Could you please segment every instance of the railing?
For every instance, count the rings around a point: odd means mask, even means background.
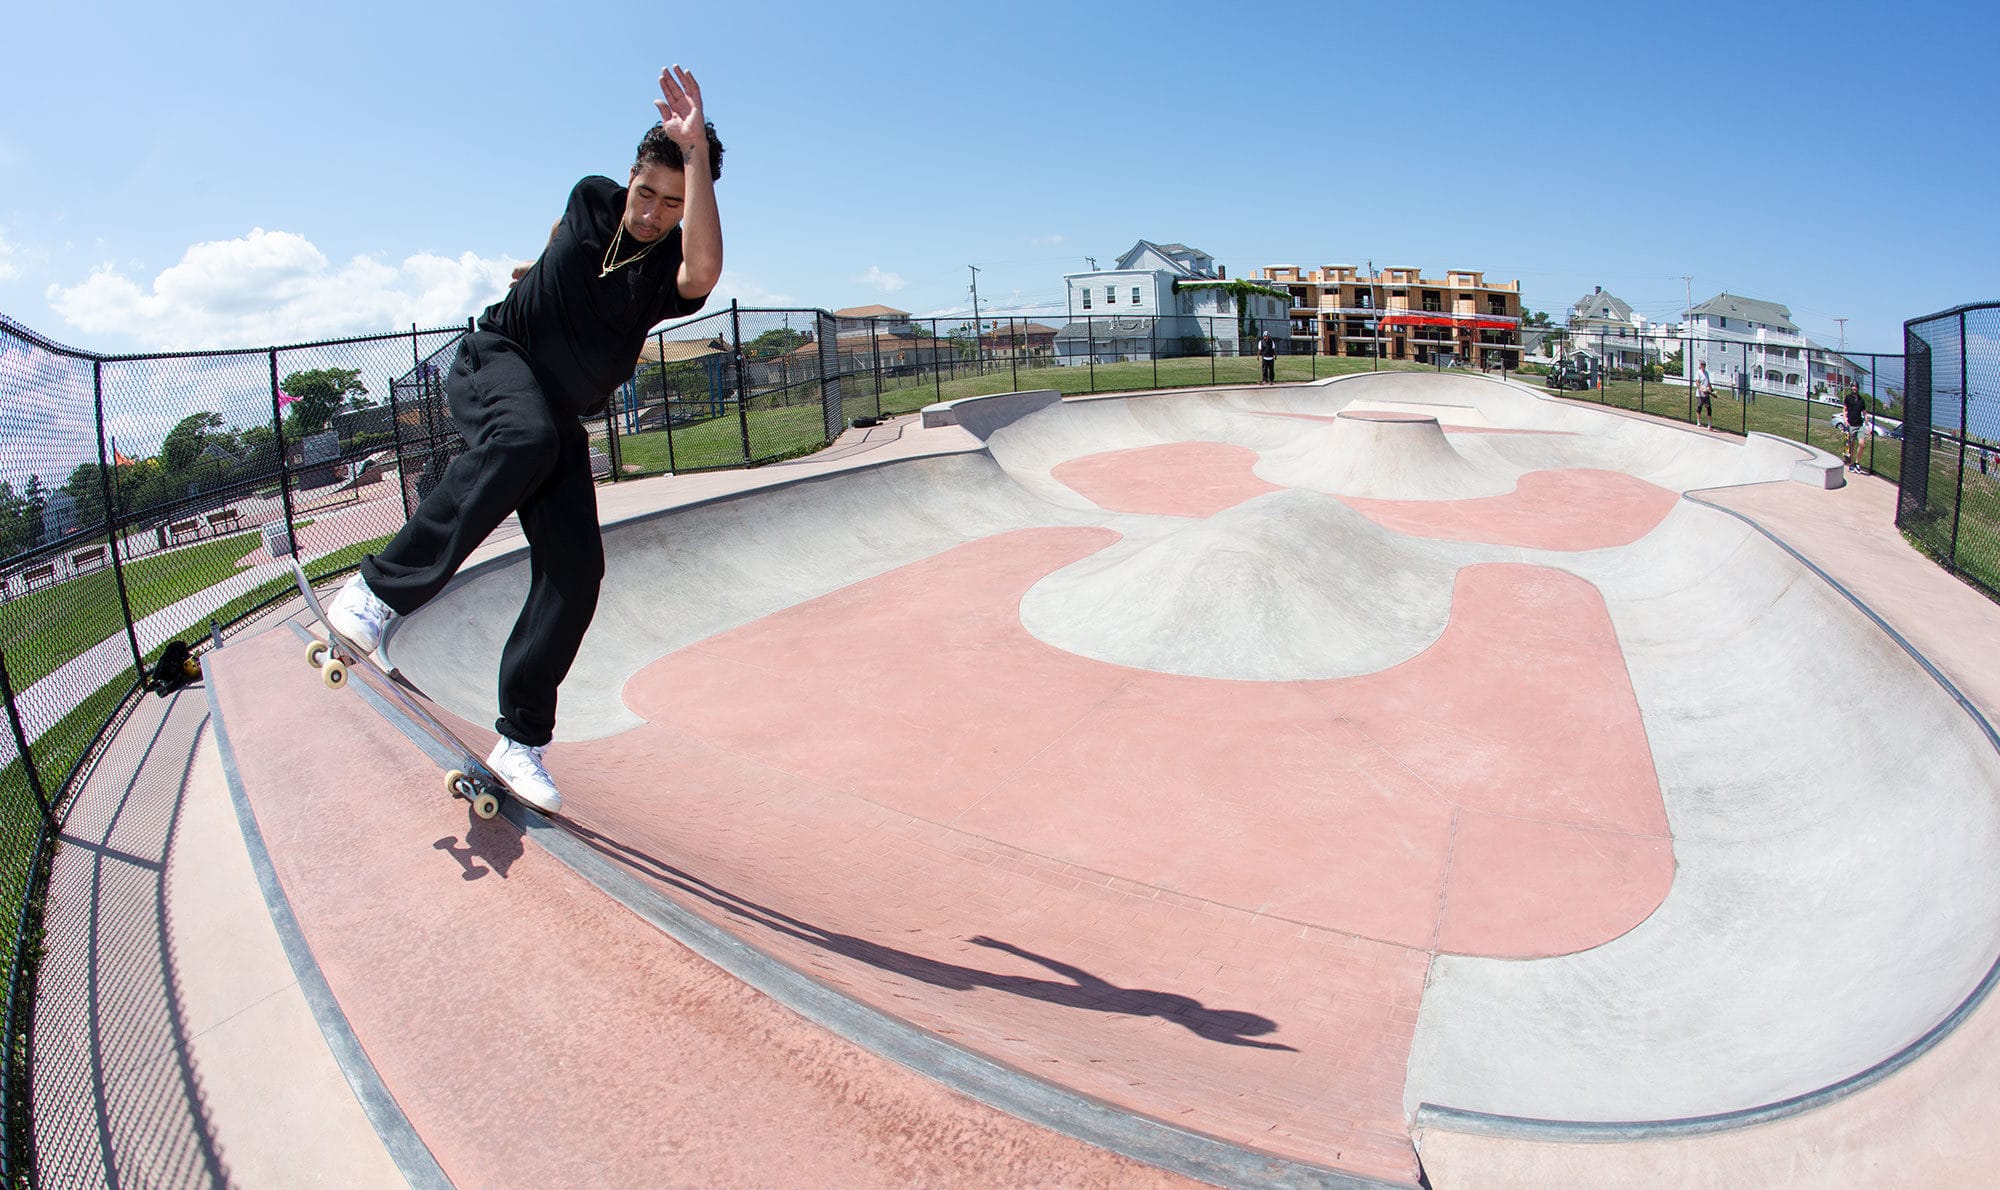
[[[1901,458],[1902,479],[1897,508],[1897,525],[1914,544],[1991,598],[2000,598],[2000,335],[2000,302],[1967,305],[1905,323],[1905,349],[1908,360],[1908,398]]]

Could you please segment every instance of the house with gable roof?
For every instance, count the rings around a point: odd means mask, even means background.
[[[1736,388],[1738,375],[1748,374],[1750,391],[1802,398],[1808,395],[1812,381],[1809,371],[1811,347],[1804,332],[1791,321],[1789,309],[1783,305],[1723,292],[1693,308],[1690,317],[1691,349],[1690,370],[1703,361],[1718,387]]]
[[[1229,285],[1226,270],[1207,253],[1180,243],[1162,244],[1141,239],[1105,269],[1065,274],[1069,322],[1054,336],[1058,362],[1151,358],[1152,354],[1186,354],[1194,343],[1210,344],[1221,354],[1245,354],[1253,350],[1257,336],[1267,330],[1282,340],[1290,338],[1286,296],[1281,291],[1243,292],[1243,285]]]
[[[1660,361],[1662,348],[1657,331],[1664,329],[1651,326],[1645,317],[1635,312],[1628,303],[1598,286],[1573,303],[1565,324],[1569,332],[1567,350],[1586,352],[1596,357],[1600,365],[1607,369],[1638,369],[1646,363]]]

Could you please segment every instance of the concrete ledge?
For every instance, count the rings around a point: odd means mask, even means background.
[[[927,428],[957,425],[983,440],[996,430],[1038,410],[1062,402],[1057,390],[1041,389],[965,398],[926,406],[922,411],[922,425]]]
[[[1845,465],[1843,460],[1823,450],[1806,443],[1761,431],[1750,431],[1748,437],[1765,439],[1797,448],[1807,456],[1794,464],[1792,479],[1812,487],[1830,490],[1845,487]]]

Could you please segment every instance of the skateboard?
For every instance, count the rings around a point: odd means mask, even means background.
[[[336,691],[346,687],[358,669],[372,686],[395,702],[402,711],[439,744],[460,757],[460,767],[450,768],[445,774],[446,787],[453,797],[466,800],[481,819],[492,819],[499,811],[498,793],[509,789],[475,752],[413,698],[357,644],[334,629],[300,562],[292,559],[297,587],[326,638],[309,640],[305,653],[306,662],[318,670],[325,686]]]

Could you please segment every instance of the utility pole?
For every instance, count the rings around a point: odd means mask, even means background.
[[[1691,321],[1691,275],[1684,275],[1685,301],[1683,331],[1685,345],[1682,364],[1684,377],[1687,380],[1690,394],[1694,391],[1694,348]]]
[[[981,329],[979,317],[977,285],[977,274],[980,270],[977,266],[967,265],[972,274],[971,294],[972,298],[975,346],[974,367],[978,368],[983,354],[981,347]]]
[[[1833,319],[1839,326],[1839,346],[1838,350],[1844,354],[1844,323],[1849,320],[1847,317],[1837,317]]]

